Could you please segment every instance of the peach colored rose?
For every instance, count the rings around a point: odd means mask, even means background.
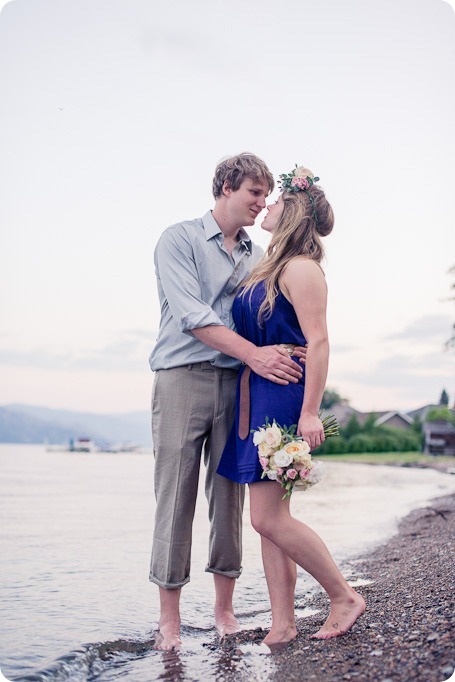
[[[309,454],[310,450],[308,443],[306,441],[294,440],[287,444],[282,448],[286,453],[292,456],[294,460],[300,460],[300,457],[306,456]]]

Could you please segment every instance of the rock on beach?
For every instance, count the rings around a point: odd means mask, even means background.
[[[372,553],[347,563],[341,568],[359,579],[372,582],[357,589],[367,601],[367,611],[346,635],[328,640],[314,640],[309,637],[320,628],[328,613],[328,602],[324,593],[317,593],[305,606],[318,610],[318,614],[298,620],[298,637],[279,652],[271,655],[274,665],[272,680],[334,682],[349,680],[361,682],[442,682],[451,678],[455,666],[454,644],[454,565],[455,495],[435,499],[427,508],[415,510],[399,523],[398,533]],[[268,631],[259,629],[241,632],[212,645],[224,650],[226,656],[241,656],[241,646],[245,644],[260,643]]]

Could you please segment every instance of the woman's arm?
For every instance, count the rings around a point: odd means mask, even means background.
[[[302,258],[296,258],[289,263],[280,279],[280,285],[284,294],[288,296],[296,312],[303,333],[308,343],[306,362],[305,391],[303,403],[297,431],[309,444],[311,449],[318,447],[324,440],[323,426],[318,416],[325,386],[328,370],[329,346],[326,319],[327,295],[327,288],[324,275],[320,267],[316,262]]]

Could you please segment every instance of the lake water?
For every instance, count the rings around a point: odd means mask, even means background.
[[[148,646],[158,615],[157,587],[147,581],[154,513],[152,454],[94,454],[46,452],[44,446],[0,445],[1,593],[0,670],[8,680],[30,680],[112,681],[119,679],[137,682],[156,680],[273,680],[273,657],[248,653],[238,661],[227,661],[203,645],[216,639],[212,621],[213,577],[205,571],[208,532],[207,511],[202,485],[194,525],[192,580],[182,591],[183,638],[185,645],[179,653],[152,651]],[[430,470],[329,462],[325,479],[311,490],[293,494],[292,512],[320,534],[349,579],[356,580],[355,557],[385,540],[395,532],[398,520],[412,509],[426,505],[432,498],[455,492],[455,477]],[[245,514],[243,574],[237,583],[235,598],[236,613],[245,628],[270,626],[269,604],[261,564],[258,537],[250,526],[247,495]],[[305,599],[316,583],[301,571],[298,579],[296,603],[299,615],[304,615]]]

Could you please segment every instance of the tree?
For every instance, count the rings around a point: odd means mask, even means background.
[[[363,426],[362,431],[362,432],[366,433],[370,433],[374,431],[377,427],[376,426],[377,414],[375,413],[370,413],[367,418]]]
[[[438,407],[434,407],[429,410],[426,416],[426,422],[441,421],[447,421],[455,424],[455,413],[447,407],[443,406]]]
[[[449,397],[445,389],[443,389],[439,400],[439,405],[442,406],[448,407],[449,403]]]
[[[353,414],[346,425],[342,430],[342,435],[346,438],[350,438],[355,435],[359,434],[362,430],[357,416]]]
[[[451,348],[455,350],[455,324],[453,324],[451,337],[447,340],[446,344],[445,344],[447,349]],[[455,265],[448,270],[449,274],[455,277]],[[455,281],[453,281],[450,287],[452,291],[455,290]],[[455,295],[451,295],[448,300],[455,301]]]
[[[321,404],[321,409],[326,410],[330,409],[334,404],[340,404],[344,400],[336,390],[326,389],[324,392]]]

